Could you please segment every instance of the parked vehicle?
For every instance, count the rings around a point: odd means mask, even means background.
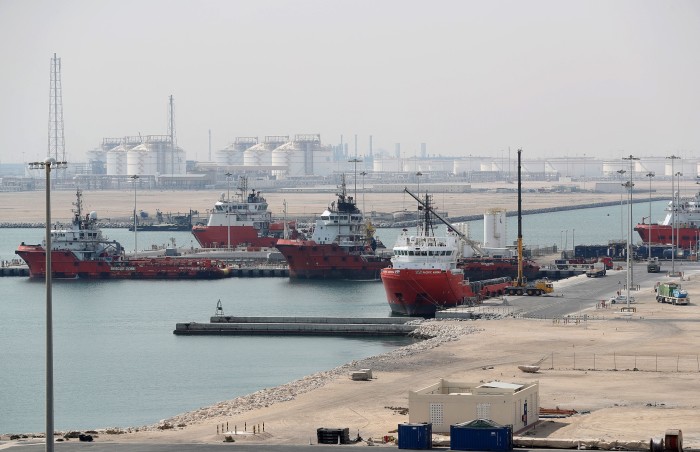
[[[689,302],[688,292],[682,288],[680,284],[673,282],[669,282],[667,283],[659,283],[656,287],[656,298],[657,302],[666,303],[670,303],[674,305],[687,305]]]
[[[610,302],[612,304],[627,304],[627,296],[625,295],[616,295],[618,296],[611,297]],[[629,301],[629,303],[635,303],[635,298],[632,296],[630,296]]]

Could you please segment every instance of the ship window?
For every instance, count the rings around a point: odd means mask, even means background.
[[[448,251],[446,251],[446,255],[448,256],[452,255],[452,251],[450,250]]]
[[[427,251],[421,251],[421,256],[425,256],[429,255],[427,253]]]
[[[414,254],[414,252],[413,251],[409,251],[408,254],[409,256],[413,256]]]
[[[321,219],[324,220],[328,220],[331,218],[328,216],[321,216]]]

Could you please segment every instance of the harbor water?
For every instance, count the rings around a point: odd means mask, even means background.
[[[210,281],[113,281],[53,280],[55,428],[59,430],[148,425],[176,414],[273,386],[410,343],[408,338],[353,338],[208,336],[182,337],[171,334],[177,322],[207,322],[221,299],[225,315],[277,316],[382,317],[391,315],[380,282],[320,281],[291,281],[286,278],[232,278]],[[30,280],[24,277],[0,277],[0,413],[0,433],[41,432],[44,428],[45,372],[45,288],[43,280]],[[578,244],[599,244],[620,239],[627,221],[627,205],[525,216],[523,220],[525,244],[572,248],[573,240]],[[14,250],[20,242],[41,243],[44,229],[2,229],[0,236],[0,260],[15,259]],[[195,247],[196,243],[188,232],[142,232],[138,234],[139,249],[166,244],[174,237],[178,246]],[[106,229],[105,235],[122,243],[128,252],[134,248],[134,233],[120,229]],[[399,231],[395,229],[379,229],[377,235],[390,248]],[[481,220],[470,223],[470,237],[481,241],[483,228]],[[649,204],[634,205],[633,222],[648,214]],[[512,244],[517,233],[516,218],[508,218],[508,241]],[[665,201],[652,204],[654,222],[662,219]]]

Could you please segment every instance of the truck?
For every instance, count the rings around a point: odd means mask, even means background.
[[[673,282],[667,282],[663,283],[658,283],[656,287],[656,301],[662,303],[670,303],[674,305],[686,305],[689,303],[690,299],[686,290],[682,289],[680,284]]]
[[[606,275],[606,264],[603,262],[596,262],[589,267],[586,271],[586,276],[590,278],[601,277]]]
[[[517,281],[511,286],[505,288],[504,290],[506,295],[534,295],[538,296],[544,294],[548,294],[554,291],[553,283],[546,279],[542,279],[518,285]]]
[[[647,272],[650,273],[656,273],[660,272],[661,267],[659,261],[657,257],[650,259],[647,263]]]

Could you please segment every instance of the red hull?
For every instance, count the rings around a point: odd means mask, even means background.
[[[464,276],[460,273],[453,273],[440,270],[423,270],[386,268],[380,274],[392,313],[413,316],[434,316],[437,309],[456,306],[463,303],[468,299],[475,296],[470,286],[464,282]]]
[[[230,246],[235,247],[241,245],[245,245],[257,247],[274,247],[278,239],[276,236],[267,236],[259,237],[258,230],[251,226],[230,226]],[[197,225],[192,228],[192,233],[202,248],[226,248],[229,236],[229,230],[228,226],[215,226]]]
[[[644,243],[661,244],[671,244],[674,240],[679,248],[688,249],[692,249],[697,246],[700,235],[700,228],[694,227],[684,227],[676,228],[675,233],[670,225],[648,224],[639,224],[633,229],[637,231]]]
[[[143,258],[110,261],[106,260],[80,260],[69,250],[54,250],[51,255],[52,263],[52,276],[56,278],[116,279],[214,279],[229,276],[229,270],[223,263],[215,260],[171,257]],[[36,245],[20,245],[16,252],[29,265],[30,277],[37,278],[46,276],[45,253],[43,247]]]
[[[314,241],[304,240],[295,240],[279,239],[275,246],[283,255],[288,263],[290,278],[309,279],[338,279],[361,280],[378,280],[382,269],[388,267],[390,263],[389,259],[370,254],[364,254],[360,251],[350,252],[336,244],[318,244]]]

